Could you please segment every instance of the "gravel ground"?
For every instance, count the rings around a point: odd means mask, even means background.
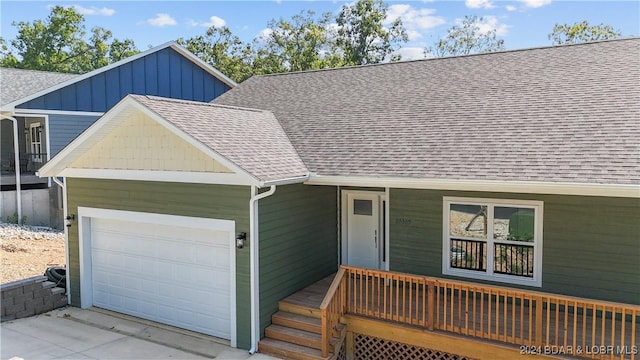
[[[0,269],[0,284],[44,274],[45,270],[51,266],[65,266],[65,240],[64,231],[41,227],[19,226],[0,222],[0,251],[2,262]]]

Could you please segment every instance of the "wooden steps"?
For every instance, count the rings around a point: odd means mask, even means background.
[[[290,312],[280,311],[272,315],[272,323],[274,324],[302,330],[319,334],[321,333],[321,322],[320,318],[305,316]]]
[[[279,340],[321,350],[322,342],[322,337],[319,333],[315,333],[293,328],[273,324],[265,329],[265,337]]]
[[[268,338],[264,338],[259,343],[259,352],[281,358],[285,359],[306,360],[329,360],[332,354],[325,358],[321,356],[321,351],[319,350],[282,341]]]
[[[265,338],[259,342],[258,351],[266,354],[285,359],[304,360],[328,360],[332,358],[334,346],[338,339],[332,339],[327,357],[322,357],[321,350],[322,344],[320,312],[319,306],[330,284],[329,278],[302,290],[279,302],[279,311],[272,315],[272,324],[265,329]]]

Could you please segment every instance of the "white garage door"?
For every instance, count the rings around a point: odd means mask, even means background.
[[[91,271],[93,305],[99,307],[199,332],[231,340],[232,320],[232,287],[233,262],[231,258],[230,246],[233,240],[234,232],[232,221],[216,220],[222,229],[186,227],[181,221],[189,218],[160,215],[163,224],[94,217],[90,217],[90,231]],[[199,219],[205,222],[210,219]]]

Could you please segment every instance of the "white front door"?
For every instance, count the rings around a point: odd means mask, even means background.
[[[381,197],[378,193],[356,192],[346,192],[346,209],[347,213],[346,218],[346,264],[366,268],[379,269],[381,264],[380,257],[382,244],[383,234],[381,234],[381,222],[380,209]]]

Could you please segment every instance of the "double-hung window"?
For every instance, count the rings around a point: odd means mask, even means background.
[[[443,274],[540,287],[542,283],[542,225],[543,203],[539,201],[443,197],[443,204]]]

